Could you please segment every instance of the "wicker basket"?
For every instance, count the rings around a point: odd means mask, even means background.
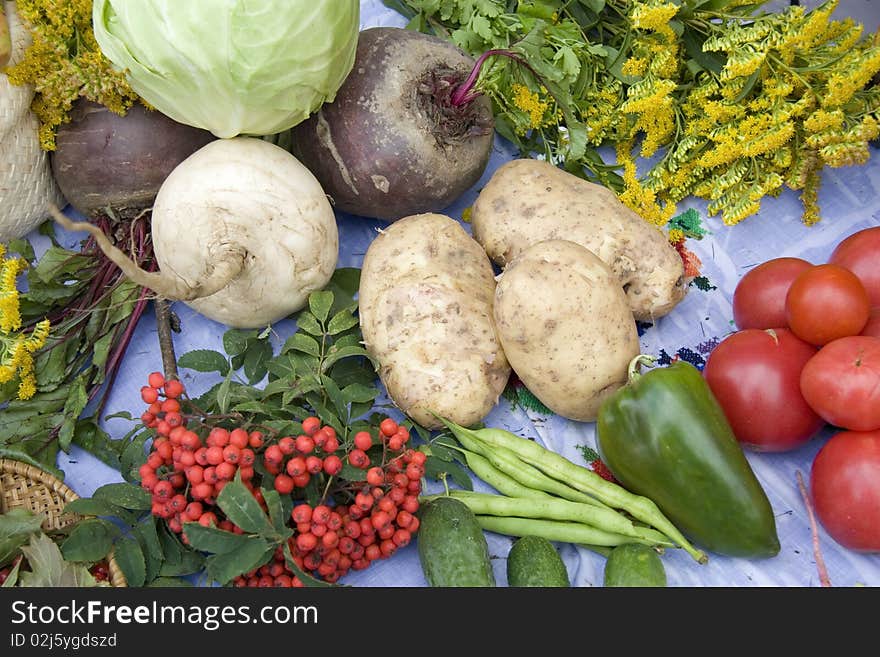
[[[62,208],[66,203],[55,181],[51,170],[49,154],[41,149],[38,136],[39,122],[36,116],[29,108],[35,92],[31,86],[16,86],[11,84],[5,74],[0,73],[0,243],[23,237],[49,217],[47,207],[51,203]],[[19,62],[31,40],[29,31],[21,22],[15,8],[15,2],[0,0],[4,4],[12,38],[12,51],[10,65]]]
[[[36,467],[19,461],[8,459],[0,459],[0,514],[16,508],[22,508],[37,514],[44,515],[43,529],[48,531],[65,527],[79,520],[81,516],[63,512],[64,507],[71,501],[78,499],[78,495],[58,478]],[[112,553],[108,561],[110,582],[113,587],[122,587],[127,586],[125,578]]]

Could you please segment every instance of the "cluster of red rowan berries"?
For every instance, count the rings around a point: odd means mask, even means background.
[[[152,513],[163,520],[187,542],[183,527],[189,521],[237,533],[243,533],[216,507],[216,498],[225,485],[238,476],[265,510],[265,504],[254,465],[257,460],[271,477],[276,492],[294,497],[290,525],[294,532],[288,543],[293,561],[299,569],[325,581],[334,582],[351,570],[359,570],[407,545],[418,528],[419,495],[426,454],[407,447],[410,437],[408,429],[391,418],[382,419],[375,437],[367,430],[355,432],[350,445],[341,445],[335,430],[313,416],[302,420],[302,434],[267,440],[261,432],[217,427],[192,431],[178,401],[185,391],[183,385],[154,371],[141,391],[142,399],[150,406],[140,419],[156,432],[149,455],[139,471],[142,486],[152,494]],[[346,500],[335,504],[333,498],[314,505],[301,501],[302,491],[317,476],[331,478],[341,474],[345,461],[364,472],[362,480],[345,482]],[[302,582],[288,566],[280,547],[270,562],[233,580],[235,586],[302,586]],[[381,446],[381,462],[374,465],[367,451]]]

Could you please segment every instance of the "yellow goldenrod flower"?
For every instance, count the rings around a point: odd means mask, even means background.
[[[16,330],[21,327],[21,319],[19,311],[19,298],[16,284],[18,275],[26,268],[26,263],[20,258],[4,258],[0,263],[0,332],[8,332]]]
[[[55,150],[55,133],[58,127],[68,120],[71,104],[78,98],[83,97],[103,105],[122,115],[138,98],[130,88],[122,71],[116,71],[99,49],[92,26],[92,0],[17,0],[16,8],[22,20],[31,31],[32,43],[21,60],[4,70],[13,85],[33,84],[36,94],[30,107],[40,120],[39,134],[41,146],[46,150]]]
[[[807,117],[803,122],[804,127],[808,132],[818,133],[829,129],[834,130],[838,129],[843,125],[845,118],[844,114],[841,110],[837,109],[829,111],[825,109],[818,109]]]
[[[818,8],[811,12],[809,16],[799,31],[799,41],[798,46],[803,49],[810,49],[825,40],[826,31],[828,30],[830,17],[839,4],[839,0],[832,0],[823,7]]]
[[[648,63],[647,59],[639,57],[631,57],[622,65],[621,72],[625,75],[633,76],[635,77],[643,75],[648,70]]]
[[[512,90],[514,94],[513,103],[516,107],[525,112],[529,115],[529,124],[531,128],[540,128],[545,124],[544,116],[550,105],[548,101],[542,101],[538,93],[532,92],[529,88],[522,84],[516,83],[512,85]]]
[[[757,50],[752,46],[743,46],[730,54],[726,63],[721,72],[720,77],[723,80],[741,77],[747,77],[759,69],[764,62],[766,57],[766,53]]]
[[[47,340],[50,330],[50,323],[48,319],[45,319],[36,324],[30,335],[26,339],[26,348],[31,354],[44,346]]]
[[[624,191],[618,196],[622,202],[647,221],[658,226],[664,226],[675,213],[675,204],[667,202],[665,205],[661,206],[654,191],[642,185],[638,179],[636,165],[631,153],[633,141],[621,141],[616,144],[616,152],[618,163],[623,166]]]
[[[675,33],[669,25],[670,20],[678,13],[679,6],[672,3],[660,2],[656,0],[649,0],[645,2],[635,2],[631,17],[633,26],[640,29],[655,32],[663,37],[670,43],[675,42],[677,38]]]
[[[19,292],[17,288],[17,277],[28,265],[23,259],[16,257],[6,257],[7,248],[0,244],[0,384],[8,383],[19,377],[18,395],[19,399],[27,399],[35,394],[37,384],[34,372],[34,361],[33,354],[46,343],[50,330],[49,320],[40,321],[29,333],[19,330],[22,322],[20,312]]]
[[[26,400],[31,398],[36,392],[36,381],[32,374],[27,376],[22,376],[20,380],[18,391],[18,398],[21,400]]]

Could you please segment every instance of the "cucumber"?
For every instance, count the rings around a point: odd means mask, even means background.
[[[446,496],[433,499],[422,506],[419,528],[417,534],[418,553],[423,572],[430,587],[495,587],[496,583],[485,536],[472,511],[460,500]]]
[[[507,573],[508,587],[570,587],[570,580],[566,567],[557,550],[549,540],[543,537],[533,536],[524,536],[515,541],[509,552],[507,560]]]
[[[665,587],[667,583],[665,568],[656,549],[646,545],[634,544],[621,544],[613,548],[606,562],[604,572],[604,587]]]

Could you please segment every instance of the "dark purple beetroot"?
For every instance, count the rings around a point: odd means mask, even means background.
[[[89,219],[108,214],[107,207],[120,220],[130,219],[151,207],[159,188],[174,167],[196,150],[216,138],[210,132],[181,124],[136,102],[123,117],[101,105],[82,99],[76,100],[70,113],[70,121],[59,127],[56,138],[56,149],[51,156],[52,171],[58,186],[71,206]]]
[[[476,61],[446,40],[401,28],[377,27],[360,31],[354,67],[332,103],[327,103],[304,122],[293,128],[291,152],[317,177],[337,209],[348,213],[392,221],[411,214],[442,211],[477,182],[488,164],[494,137],[494,123],[490,100],[480,95],[456,107],[451,100],[452,93],[468,76]]]

